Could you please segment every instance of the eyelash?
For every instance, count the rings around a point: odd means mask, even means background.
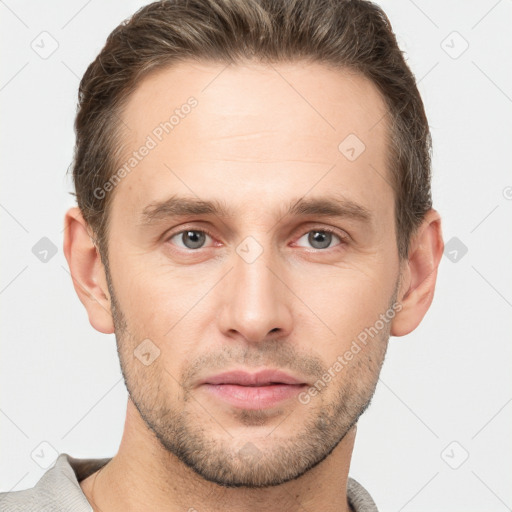
[[[328,233],[332,234],[336,236],[340,239],[340,243],[336,246],[323,249],[317,249],[311,248],[312,251],[326,252],[330,250],[334,250],[339,247],[345,245],[349,239],[349,235],[343,235],[337,230],[332,228],[324,227],[320,228],[313,228],[309,229],[302,234],[299,239],[305,235],[311,232],[317,232]],[[191,231],[203,233],[209,236],[210,238],[215,239],[214,235],[206,229],[197,229],[190,227],[190,228],[181,229],[181,230],[173,233],[168,236],[165,241],[168,242],[174,237],[188,231]],[[201,249],[203,249],[203,247],[196,249],[183,249],[184,251],[192,253],[197,252]]]

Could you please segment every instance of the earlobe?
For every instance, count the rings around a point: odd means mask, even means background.
[[[390,335],[395,336],[402,336],[411,332],[418,326],[428,310],[433,300],[438,267],[443,253],[444,246],[441,228],[441,219],[437,211],[430,209],[411,241],[408,260],[403,271],[403,286],[398,297],[402,305],[402,309],[395,317],[391,326]]]
[[[74,288],[81,302],[86,308],[91,325],[100,332],[111,335],[114,331],[110,300],[104,267],[97,249],[90,235],[91,230],[85,221],[78,207],[73,207],[66,212],[64,223],[64,252],[70,271]]]

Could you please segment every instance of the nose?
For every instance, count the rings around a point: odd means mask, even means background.
[[[218,316],[219,328],[226,336],[234,338],[238,336],[249,342],[261,342],[274,337],[284,337],[289,335],[292,329],[292,320],[291,303],[293,296],[285,284],[286,280],[280,269],[279,261],[270,254],[270,250],[265,250],[255,261],[249,262],[234,253],[234,267],[224,281],[221,293],[221,310]]]

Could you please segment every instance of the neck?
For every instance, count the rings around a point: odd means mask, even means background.
[[[161,512],[189,511],[214,512],[238,512],[242,510],[249,512],[264,510],[269,512],[294,511],[350,512],[346,494],[348,474],[355,437],[356,427],[352,428],[327,458],[297,479],[272,487],[252,489],[223,487],[203,479],[162,446],[153,433],[146,426],[132,402],[128,400],[126,422],[122,440],[118,452],[107,465],[80,483],[82,490],[93,507],[94,512],[132,512],[146,509]]]

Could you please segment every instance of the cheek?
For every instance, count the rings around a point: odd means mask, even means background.
[[[377,369],[372,366],[383,357],[380,352],[385,347],[386,343],[369,343],[374,340],[388,338],[382,328],[371,338],[368,333],[387,309],[394,289],[390,278],[384,279],[382,275],[373,275],[369,273],[346,269],[336,269],[329,273],[328,280],[318,281],[319,275],[309,275],[307,281],[303,276],[297,295],[302,298],[309,308],[297,304],[301,309],[300,321],[302,325],[297,325],[300,338],[314,350],[328,368],[341,359],[343,370],[338,375],[354,372],[361,380],[366,373],[370,380]],[[334,379],[341,385],[344,379]],[[318,282],[323,282],[323,286],[318,286]],[[361,384],[363,389],[367,384]]]
[[[307,279],[302,277],[298,295],[304,298],[305,304],[329,327],[335,334],[326,329],[326,333],[333,335],[337,341],[349,340],[367,326],[372,325],[388,306],[388,302],[392,293],[390,279],[385,280],[369,273],[351,269],[337,269],[326,274],[311,272]],[[321,287],[317,283],[322,283]]]
[[[143,255],[130,254],[128,250],[120,245],[116,245],[116,252],[110,256],[110,263],[112,278],[112,282],[117,301],[121,310],[130,329],[131,334],[135,341],[142,336],[142,339],[153,336],[160,335],[165,323],[169,324],[174,315],[172,309],[176,304],[175,296],[179,297],[181,292],[172,285],[173,281],[169,279],[162,279],[147,262],[147,257]]]
[[[136,260],[132,265],[127,262],[119,281],[123,301],[121,305],[131,331],[141,340],[148,338],[154,341],[160,348],[165,365],[174,374],[174,363],[187,358],[195,351],[202,331],[199,325],[211,324],[211,319],[215,317],[215,305],[208,300],[208,291],[212,289],[218,280],[217,274],[212,270],[207,275],[189,268],[180,268],[150,264],[151,257],[147,257],[143,264]]]

